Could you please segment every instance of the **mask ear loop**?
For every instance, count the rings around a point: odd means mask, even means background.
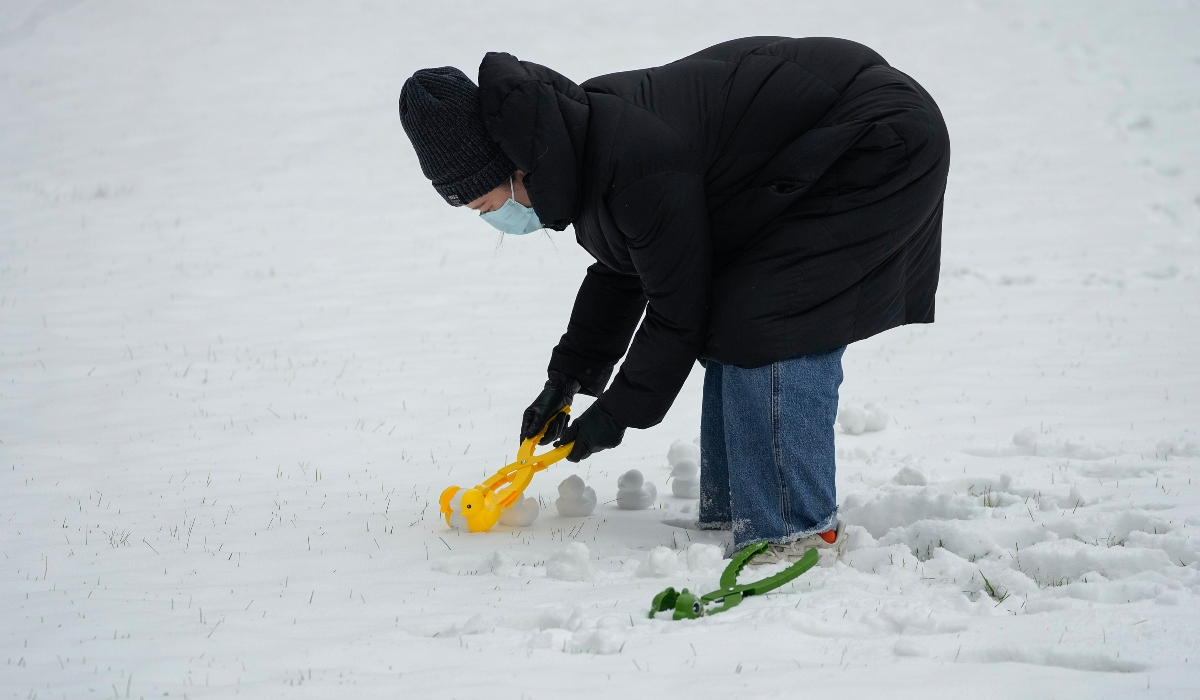
[[[495,249],[497,252],[504,242],[505,236],[504,232],[498,232],[499,236],[497,240]],[[515,189],[512,176],[510,176],[510,197],[515,203]]]

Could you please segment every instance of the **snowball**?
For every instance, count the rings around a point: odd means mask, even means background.
[[[676,440],[669,448],[667,456],[668,463],[673,467],[680,459],[690,459],[698,463],[700,459],[700,449],[697,444],[680,440]]]
[[[547,563],[546,573],[548,578],[566,581],[588,581],[594,578],[595,573],[591,563],[589,549],[581,542],[572,542],[564,548],[551,556]]]
[[[638,570],[638,575],[646,577],[664,577],[675,573],[679,567],[679,560],[677,554],[669,548],[664,546],[658,546],[650,551],[647,561],[641,564]]]
[[[853,435],[861,434],[866,429],[867,416],[866,412],[860,407],[851,405],[847,405],[840,408],[837,414],[837,421],[845,433]]]
[[[880,431],[886,428],[889,420],[890,416],[884,408],[876,403],[868,403],[863,407],[866,415],[864,430],[868,432]]]
[[[622,475],[618,480],[617,504],[619,508],[629,510],[639,510],[649,508],[655,501],[657,497],[656,487],[651,483],[644,482],[643,476],[639,470],[633,469]]]
[[[499,524],[511,527],[528,527],[536,520],[540,512],[540,508],[537,499],[530,497],[524,497],[502,512],[499,517]]]
[[[448,506],[451,512],[448,523],[451,528],[462,531],[469,531],[469,527],[465,518],[461,515],[462,508],[461,503],[465,490],[459,489],[449,501]]]
[[[672,492],[674,496],[681,498],[698,499],[700,495],[699,466],[695,460],[686,457],[680,459],[675,463],[671,473],[672,479]]]
[[[689,571],[700,573],[708,572],[720,568],[723,561],[723,552],[720,547],[710,544],[694,543],[688,547],[685,553],[686,564]]]
[[[911,466],[903,466],[892,479],[894,484],[904,485],[923,486],[927,484],[927,479],[924,473],[920,470]]]
[[[566,517],[585,517],[592,514],[597,504],[597,497],[593,488],[586,486],[584,481],[578,475],[571,475],[558,486],[560,497],[554,502],[560,515]]]

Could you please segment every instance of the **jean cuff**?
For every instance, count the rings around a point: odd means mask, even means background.
[[[747,520],[738,521],[737,526],[734,530],[735,534],[735,544],[739,550],[749,545],[764,541],[776,544],[786,544],[836,528],[838,520],[836,508],[826,519],[813,528],[798,532],[791,533],[781,538],[774,538],[758,536],[753,536],[751,521]],[[742,540],[741,535],[751,535],[750,539]]]

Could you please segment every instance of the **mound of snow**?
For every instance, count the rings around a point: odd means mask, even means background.
[[[673,442],[668,451],[667,458],[669,465],[674,466],[682,459],[690,459],[699,464],[700,458],[700,449],[697,443],[677,440]]]
[[[499,518],[499,524],[511,527],[528,527],[536,520],[540,512],[539,502],[535,498],[526,496],[515,503],[510,507],[502,512]]]
[[[505,552],[496,550],[489,559],[488,563],[493,574],[501,576],[506,576],[510,575],[518,569],[518,563],[512,556]]]
[[[626,641],[625,631],[628,626],[620,616],[614,615],[607,615],[596,622],[594,626],[589,628],[585,626],[573,635],[572,640],[575,651],[600,655],[614,654],[620,652]]]
[[[896,484],[900,485],[923,486],[927,485],[928,481],[926,475],[919,469],[915,467],[906,465],[899,470],[892,480]]]
[[[837,422],[846,434],[857,435],[866,432],[876,432],[885,429],[891,416],[879,404],[871,402],[862,407],[851,404],[846,404],[839,408],[837,415]]]
[[[648,509],[657,499],[657,490],[653,483],[645,482],[643,476],[639,470],[633,468],[621,476],[618,480],[617,504],[620,509],[635,510]]]
[[[696,499],[700,498],[700,482],[699,478],[700,468],[697,462],[689,457],[684,457],[675,462],[671,471],[673,495],[681,498]]]
[[[694,543],[685,550],[684,557],[688,570],[695,573],[706,573],[721,569],[723,564],[723,552],[721,548],[712,544]]]
[[[597,504],[597,497],[593,488],[586,486],[585,482],[578,475],[571,475],[561,482],[558,488],[560,496],[555,502],[556,507],[560,515],[566,517],[585,517],[592,514]]]
[[[1041,438],[1037,430],[1027,427],[1015,433],[1010,444],[997,446],[971,447],[964,449],[964,452],[973,456],[993,458],[1016,456],[1030,456],[1053,457],[1088,460],[1100,460],[1114,455],[1114,451],[1075,440],[1057,441],[1048,441]]]
[[[1163,440],[1157,443],[1156,448],[1156,456],[1161,459],[1166,459],[1170,457],[1195,457],[1200,456],[1200,440],[1180,438],[1175,440]]]
[[[664,577],[675,573],[679,568],[679,559],[676,552],[666,546],[658,546],[651,550],[646,561],[641,564],[638,570],[638,575],[645,577]]]
[[[1150,572],[1173,567],[1175,562],[1161,549],[1146,549],[1130,547],[1093,545],[1071,539],[1060,539],[1052,541],[1040,542],[1020,549],[1019,555],[1021,569],[1043,585],[1058,585],[1079,579],[1088,573],[1095,572],[1109,580],[1126,578],[1145,572]]]
[[[595,572],[590,560],[590,553],[586,545],[578,542],[572,542],[556,553],[547,561],[546,574],[548,578],[566,581],[589,581],[594,578]]]
[[[847,497],[839,511],[839,519],[848,524],[859,525],[876,538],[882,537],[895,528],[902,528],[923,520],[967,520],[984,516],[986,510],[976,503],[974,499],[965,495],[924,489],[914,492],[907,490],[884,491],[872,499],[863,494],[853,494]]]

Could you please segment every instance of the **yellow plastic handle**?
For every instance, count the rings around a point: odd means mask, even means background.
[[[573,447],[574,442],[556,447],[541,454],[533,454],[544,434],[550,421],[547,421],[547,425],[536,435],[523,441],[517,452],[516,460],[500,470],[479,485],[493,491],[505,483],[513,483],[522,478],[516,475],[522,470],[528,470],[528,476],[515,492],[519,494],[523,491],[533,473],[541,471],[566,457]],[[569,414],[571,408],[567,406],[558,413]]]
[[[517,453],[517,463],[521,463],[525,460],[534,460],[543,461],[547,466],[564,458],[570,451],[573,442],[553,449],[541,455],[534,455],[534,450],[544,435],[551,422],[560,415],[569,415],[572,408],[568,405],[561,409],[548,419],[540,432],[536,435],[522,442]]]

